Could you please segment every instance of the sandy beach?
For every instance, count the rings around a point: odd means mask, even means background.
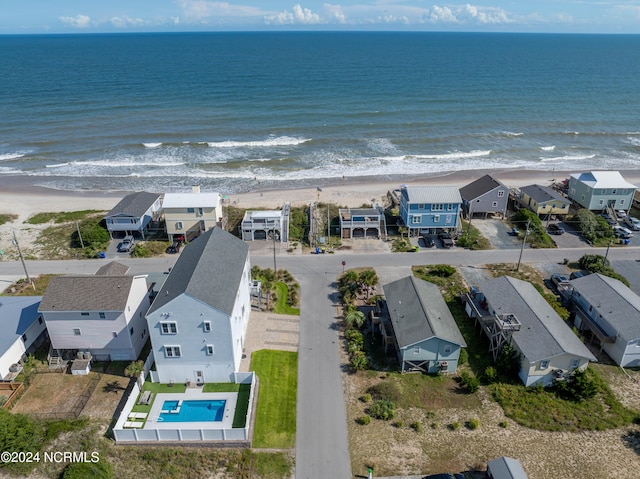
[[[384,204],[388,190],[399,189],[401,184],[414,185],[442,185],[462,187],[487,173],[492,175],[509,187],[520,187],[530,184],[550,185],[554,182],[568,178],[572,171],[508,170],[504,171],[470,170],[409,179],[405,178],[397,181],[377,181],[371,178],[337,180],[334,184],[322,186],[321,191],[316,188],[268,189],[260,189],[257,181],[255,189],[246,192],[227,194],[223,191],[219,191],[227,197],[227,205],[243,208],[279,208],[287,201],[293,206],[306,205],[316,201],[350,207],[355,207],[373,203]],[[28,250],[35,238],[34,231],[50,225],[31,225],[24,222],[32,215],[42,212],[76,211],[89,209],[109,211],[129,192],[123,191],[75,191],[57,190],[36,186],[37,180],[30,177],[6,177],[0,178],[0,214],[16,215],[17,219],[0,226],[0,250],[10,251],[15,248],[11,242],[14,232],[24,250]],[[640,170],[621,171],[625,179],[635,184],[640,184]]]

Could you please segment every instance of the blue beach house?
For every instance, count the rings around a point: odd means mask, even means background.
[[[415,234],[421,230],[426,230],[430,233],[437,233],[441,231],[453,231],[459,228],[460,220],[459,216],[461,211],[462,199],[458,188],[454,186],[406,186],[401,186],[400,215],[404,224],[409,230],[409,234]]]

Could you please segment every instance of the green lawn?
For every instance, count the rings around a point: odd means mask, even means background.
[[[288,286],[283,282],[276,282],[275,285],[277,299],[274,308],[274,312],[278,314],[300,315],[300,309],[289,306],[288,302],[289,290]]]
[[[291,448],[295,445],[296,419],[297,369],[298,353],[268,350],[261,350],[252,353],[251,368],[257,374],[260,384],[257,407],[253,446],[259,448]]]
[[[170,384],[154,383],[149,381],[145,381],[143,389],[145,391],[150,391],[153,393],[184,393],[186,390],[186,385],[181,383],[179,384]]]
[[[81,210],[83,211],[65,212],[48,212],[38,213],[28,218],[24,223],[33,224],[42,224],[50,222],[53,222],[58,224],[73,221],[77,221],[85,219],[87,217],[97,213],[101,213],[101,210]]]

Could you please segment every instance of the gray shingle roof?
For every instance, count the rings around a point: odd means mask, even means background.
[[[130,276],[61,276],[51,278],[41,302],[39,310],[43,312],[58,311],[124,311],[134,277]]]
[[[501,186],[506,188],[503,184],[488,174],[463,187],[459,190],[462,198],[467,201],[469,201],[487,193]]]
[[[534,199],[537,203],[541,203],[549,201],[560,201],[564,203],[570,203],[570,200],[564,197],[550,187],[533,184],[535,185],[530,185],[520,188],[520,191],[527,194],[530,198]]]
[[[187,245],[183,250],[151,307],[149,313],[156,311],[180,295],[185,294],[201,301],[227,314],[231,315],[240,283],[249,248],[245,242],[218,227],[214,227]]]
[[[21,337],[39,316],[38,307],[42,298],[41,296],[20,296],[16,297],[6,296],[0,297],[0,330],[3,332],[0,335],[0,356],[4,354],[11,345],[15,342],[17,338]]]
[[[104,217],[107,218],[119,215],[129,216],[138,218],[143,216],[145,213],[154,203],[160,196],[161,194],[145,192],[138,192],[127,195]]]
[[[459,189],[454,186],[406,186],[402,188],[406,191],[406,193],[409,203],[426,204],[437,204],[442,203],[449,204],[462,203]]]
[[[433,337],[437,337],[462,346],[467,346],[437,286],[433,284],[410,276],[387,284],[383,286],[388,309],[398,344],[401,349]]]
[[[640,297],[618,280],[598,274],[591,274],[571,281],[574,290],[583,296],[616,331],[625,340],[640,339]]]
[[[112,261],[103,266],[97,270],[96,275],[109,276],[119,276],[126,275],[130,268],[123,264],[116,261]]]
[[[496,314],[514,314],[520,322],[522,326],[520,330],[513,333],[512,338],[528,361],[533,362],[553,357],[564,353],[568,353],[595,361],[596,359],[569,327],[530,283],[507,276],[503,276],[483,282],[479,285],[489,304],[494,310]]]

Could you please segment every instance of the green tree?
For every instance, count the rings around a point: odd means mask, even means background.
[[[355,308],[348,308],[346,312],[344,317],[347,328],[351,329],[355,328],[356,329],[361,329],[364,324],[366,318],[363,312]]]
[[[516,378],[521,369],[520,359],[520,355],[514,347],[509,344],[503,345],[498,354],[495,361],[497,370],[506,377],[512,378]]]
[[[144,370],[144,362],[141,360],[131,362],[125,369],[124,372],[126,376],[131,377],[137,379]]]
[[[371,269],[368,269],[361,272],[358,276],[358,280],[359,282],[365,290],[367,299],[368,299],[369,295],[369,289],[374,286],[378,283],[378,277],[375,271]]]

